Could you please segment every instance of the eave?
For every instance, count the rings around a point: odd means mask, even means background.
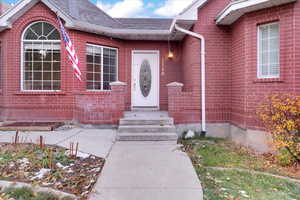
[[[216,23],[220,25],[230,25],[232,24],[236,21],[242,16],[247,13],[259,10],[276,6],[278,6],[297,1],[298,0],[241,0],[237,1],[231,2],[221,13],[220,12],[216,18]]]

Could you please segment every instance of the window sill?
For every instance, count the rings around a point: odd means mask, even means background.
[[[66,95],[66,93],[61,91],[56,91],[58,92],[52,91],[44,91],[46,92],[40,91],[21,91],[14,94],[17,95],[36,95],[51,96],[62,95]]]
[[[252,82],[255,83],[282,83],[285,81],[281,78],[257,78]]]

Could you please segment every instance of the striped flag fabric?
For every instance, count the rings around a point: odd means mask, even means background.
[[[71,63],[76,77],[82,82],[81,75],[82,74],[79,68],[79,60],[75,50],[74,46],[71,41],[69,36],[65,29],[63,24],[59,17],[57,17],[58,22],[60,26],[62,37],[65,45],[65,49],[67,53],[69,59]]]

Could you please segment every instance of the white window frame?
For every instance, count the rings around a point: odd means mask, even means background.
[[[257,26],[257,78],[260,79],[276,78],[280,78],[281,65],[280,64],[280,26],[279,22],[271,22],[273,23],[262,24]],[[279,56],[278,61],[279,67],[279,71],[278,75],[262,75],[261,72],[261,59],[260,52],[261,54],[260,43],[261,38],[260,35],[260,29],[264,27],[268,27],[275,24],[279,25],[278,26],[278,37],[279,45],[278,52]],[[270,31],[268,31],[268,39],[270,39]],[[269,54],[270,44],[270,43],[268,43],[268,52]],[[268,70],[270,70],[270,63],[268,63]],[[269,58],[269,55],[268,56]]]
[[[104,90],[103,87],[104,82],[103,79],[104,74],[103,71],[103,49],[105,48],[109,49],[116,50],[116,81],[119,81],[119,72],[118,74],[119,68],[119,49],[117,48],[101,45],[97,45],[89,43],[86,43],[86,47],[89,46],[100,48],[101,48],[101,79],[100,81],[101,85],[101,89],[85,89],[88,91],[97,92],[97,91],[101,92],[106,91],[112,91],[110,90]],[[88,80],[86,78],[86,87],[87,85]],[[87,68],[87,63],[86,65],[86,70]],[[87,55],[87,52],[84,54]]]
[[[33,41],[36,42],[40,40],[24,40],[24,37],[27,30],[32,26],[37,23],[44,22],[44,23],[48,23],[52,25],[50,22],[44,21],[35,21],[27,26],[24,30],[21,36],[21,60],[20,58],[21,64],[21,76],[20,74],[21,80],[20,87],[22,92],[42,92],[40,93],[46,92],[44,93],[51,92],[61,92],[61,86],[62,80],[60,80],[60,90],[30,90],[24,89],[24,75],[25,77],[24,71],[25,73],[24,66],[24,62],[25,58],[24,51],[24,43],[27,42]],[[52,42],[56,42],[61,44],[61,40],[46,40],[46,41],[51,43]],[[60,74],[61,72],[61,59],[60,61]],[[61,47],[60,50],[60,55],[62,55],[61,51]],[[53,26],[56,28],[54,25]],[[58,29],[57,31],[59,31]],[[40,41],[42,41],[41,39]]]

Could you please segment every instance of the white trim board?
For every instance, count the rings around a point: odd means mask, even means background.
[[[243,15],[247,13],[263,9],[281,5],[294,2],[298,0],[238,0],[240,1],[235,1],[230,3],[224,10],[220,12],[216,18],[216,23],[220,25],[231,25]]]

